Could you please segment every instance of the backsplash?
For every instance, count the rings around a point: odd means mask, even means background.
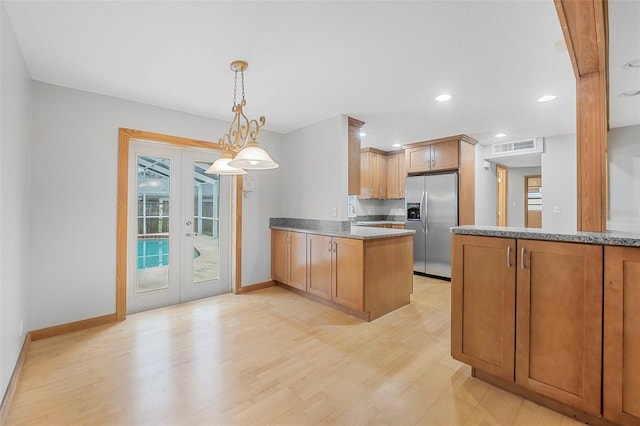
[[[386,219],[390,216],[400,216],[404,218],[405,214],[405,201],[402,199],[398,200],[357,200],[356,205],[356,215],[358,219],[362,216],[384,216],[384,219],[379,220],[394,220],[392,219]]]

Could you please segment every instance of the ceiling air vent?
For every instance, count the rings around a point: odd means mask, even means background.
[[[491,145],[491,157],[526,154],[537,153],[543,152],[543,138],[536,138],[520,141],[501,143]]]

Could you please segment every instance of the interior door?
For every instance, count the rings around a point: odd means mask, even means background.
[[[127,313],[132,313],[226,292],[230,289],[229,257],[230,201],[230,179],[204,174],[204,170],[220,155],[214,151],[175,147],[167,144],[144,141],[133,141],[130,148],[129,171],[127,266]]]

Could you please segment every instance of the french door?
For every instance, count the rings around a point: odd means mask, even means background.
[[[136,140],[131,142],[129,153],[127,264],[127,313],[132,313],[215,295],[230,291],[230,208],[231,178],[227,176],[208,175],[203,172],[220,156],[216,151],[172,146],[168,144]]]

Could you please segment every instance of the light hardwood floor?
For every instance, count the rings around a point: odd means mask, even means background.
[[[369,323],[276,287],[240,295],[226,295],[128,316],[125,322],[32,342],[8,418],[9,425],[236,425],[370,424],[375,425],[570,425],[578,422],[470,377],[470,368],[450,358],[450,283],[416,276],[411,304]]]

